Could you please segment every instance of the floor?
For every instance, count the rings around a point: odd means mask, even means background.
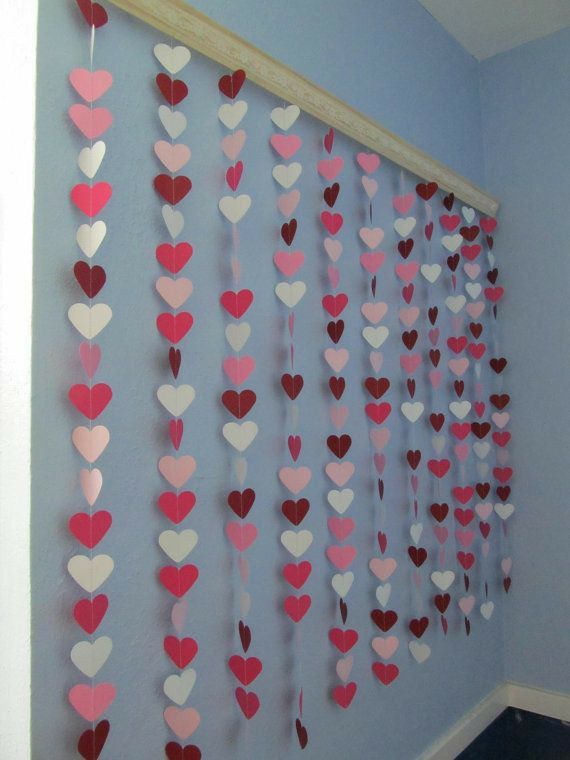
[[[514,708],[508,708],[470,745],[455,760],[570,760],[570,724]]]

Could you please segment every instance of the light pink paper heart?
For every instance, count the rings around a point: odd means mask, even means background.
[[[485,302],[479,302],[467,303],[466,310],[470,317],[475,320],[479,318],[483,312],[485,308]]]
[[[404,195],[398,196],[394,196],[392,201],[394,207],[398,213],[405,216],[414,204],[415,200],[415,193],[409,193]]]
[[[459,443],[454,445],[454,451],[457,458],[460,462],[465,462],[469,454],[469,445],[465,443]]]
[[[504,574],[508,576],[510,574],[512,567],[512,558],[509,557],[505,558],[501,561],[501,567]]]
[[[333,290],[337,288],[339,284],[340,280],[340,271],[336,267],[329,265],[327,271],[328,276],[331,287]]]
[[[327,546],[326,554],[330,562],[338,569],[342,571],[346,570],[352,563],[356,556],[357,552],[355,547],[348,545],[343,546],[335,545]]]
[[[160,276],[156,282],[156,288],[158,292],[166,302],[172,309],[178,309],[190,297],[193,291],[193,284],[189,279],[182,277],[175,279],[165,276]]]
[[[383,353],[376,351],[371,351],[369,355],[369,359],[372,367],[375,372],[378,373],[380,372],[383,362]]]
[[[365,191],[369,199],[374,198],[378,190],[378,182],[374,179],[370,178],[364,175],[361,180]]]
[[[113,81],[112,75],[109,71],[103,70],[92,71],[82,68],[76,68],[70,72],[69,77],[71,84],[80,96],[89,103],[94,102],[104,95],[112,85]]]
[[[374,447],[378,451],[382,451],[388,443],[390,439],[391,434],[389,429],[385,427],[381,427],[379,428],[374,428],[370,430],[369,435],[371,441]]]
[[[429,330],[429,339],[432,345],[436,346],[439,340],[440,333],[438,328],[433,328]]]
[[[284,486],[292,493],[296,495],[302,491],[307,486],[311,479],[312,475],[311,469],[305,466],[299,467],[282,467],[279,471],[279,478]]]
[[[365,302],[361,307],[361,313],[368,321],[375,325],[379,323],[384,317],[388,311],[388,305],[383,302]]]
[[[106,108],[91,108],[83,104],[74,104],[69,109],[68,113],[70,118],[75,125],[88,140],[95,139],[101,136],[111,125],[113,120],[111,112]]]
[[[340,680],[345,683],[349,680],[353,665],[353,655],[348,655],[338,660],[336,666],[336,672]]]
[[[507,449],[501,448],[497,452],[497,460],[500,465],[506,465],[510,459],[510,455]]]
[[[463,324],[463,320],[462,316],[452,316],[451,319],[451,329],[453,333],[457,334],[461,332]]]
[[[400,365],[404,371],[410,374],[414,374],[420,365],[422,361],[421,354],[410,354],[406,355],[400,355]]]
[[[184,627],[189,607],[188,599],[187,598],[173,604],[171,615],[171,621],[175,630],[179,634],[181,633]]]
[[[348,482],[355,472],[355,467],[353,463],[346,461],[341,463],[337,462],[331,462],[326,465],[325,472],[334,484],[341,488]]]
[[[415,261],[411,261],[407,262],[401,262],[396,265],[395,269],[396,273],[400,279],[407,283],[412,282],[418,274],[419,270],[419,263]]]
[[[255,368],[255,361],[253,357],[249,356],[245,356],[239,357],[231,356],[225,358],[223,362],[223,368],[227,376],[237,387],[246,381]]]
[[[100,683],[93,687],[86,684],[79,684],[71,688],[68,694],[69,701],[79,715],[89,722],[95,722],[105,712],[115,699],[116,694],[116,690],[113,684],[109,683]]]
[[[338,541],[342,541],[349,537],[355,528],[355,524],[353,518],[329,517],[327,521],[329,530],[335,537]]]
[[[376,453],[373,458],[374,464],[377,472],[379,476],[382,476],[385,468],[386,462],[386,458],[384,454],[380,454]]]
[[[90,429],[84,426],[76,427],[72,433],[72,440],[79,453],[90,463],[94,463],[104,451],[108,444],[110,439],[110,434],[108,429],[104,426],[98,425]]]
[[[359,152],[357,155],[357,161],[362,170],[368,174],[372,174],[379,168],[381,161],[380,156],[374,153]]]
[[[375,557],[369,561],[369,568],[374,575],[382,582],[388,580],[397,568],[397,563],[395,559],[391,558],[381,558]]]
[[[288,217],[292,216],[296,209],[300,201],[301,195],[300,190],[294,189],[289,192],[280,195],[277,202],[278,207],[283,216]]]
[[[431,370],[429,373],[429,378],[431,385],[434,389],[438,389],[441,384],[443,376],[441,371],[437,370]]]
[[[231,521],[226,524],[225,530],[228,538],[236,550],[240,552],[246,551],[255,541],[258,534],[257,527],[252,523],[244,523],[236,521]]]
[[[470,279],[474,280],[478,277],[481,271],[480,265],[468,262],[464,264],[464,270]]]
[[[458,603],[461,610],[466,617],[472,612],[475,602],[475,597],[472,595],[470,595],[465,597],[461,597]]]
[[[446,527],[435,525],[437,526],[433,526],[433,531],[435,535],[438,542],[442,545],[446,542],[449,534],[448,530]]]
[[[304,253],[298,249],[294,251],[277,251],[274,256],[274,263],[281,273],[288,277],[292,277],[303,265],[305,260]]]
[[[94,467],[92,470],[85,469],[81,469],[80,474],[80,485],[84,496],[89,505],[93,506],[96,502],[102,488],[103,480],[102,474],[100,470]]]
[[[324,247],[326,252],[329,257],[333,262],[337,262],[342,254],[343,250],[342,244],[339,240],[335,240],[328,237],[324,239]]]
[[[450,359],[448,362],[448,366],[452,373],[458,377],[461,377],[467,370],[469,366],[469,360],[465,357],[457,359]]]
[[[379,227],[374,228],[362,227],[359,231],[359,236],[368,248],[373,249],[380,245],[384,237],[384,231]]]
[[[383,637],[377,636],[372,639],[372,647],[378,656],[385,660],[389,660],[395,653],[399,646],[399,639],[394,636]]]
[[[91,378],[96,374],[101,358],[101,348],[96,344],[90,344],[86,342],[82,342],[79,347],[80,360],[83,368],[88,377]]]
[[[405,326],[409,328],[413,326],[417,320],[419,316],[420,312],[418,307],[409,307],[407,308],[401,308],[398,313],[399,319]]]
[[[349,360],[349,354],[348,350],[343,348],[338,349],[329,348],[325,350],[324,355],[326,361],[332,370],[336,373],[340,373]]]
[[[173,144],[163,140],[160,140],[154,143],[154,150],[156,155],[165,167],[172,173],[178,172],[191,158],[191,152],[189,147],[183,143]]]
[[[493,512],[493,505],[488,502],[481,502],[475,505],[475,510],[478,516],[481,520],[486,521]]]
[[[246,141],[246,134],[244,130],[239,130],[224,137],[221,142],[222,150],[227,158],[231,161],[235,161],[239,155]]]
[[[196,730],[200,723],[200,714],[193,708],[181,708],[174,706],[169,706],[164,711],[164,717],[165,721],[178,738],[184,741],[190,737]]]
[[[340,156],[336,156],[330,159],[324,159],[318,162],[317,167],[318,173],[328,181],[333,181],[342,170],[344,165],[344,160]]]
[[[193,457],[186,455],[180,457],[176,457],[168,455],[161,458],[158,463],[158,469],[165,479],[175,488],[181,488],[192,476],[196,468],[196,462]]]
[[[270,139],[271,145],[278,155],[285,160],[292,158],[302,145],[302,139],[297,135],[273,134]]]
[[[360,256],[360,262],[363,268],[372,275],[376,274],[385,261],[385,253],[381,250],[376,252],[366,252]]]
[[[483,557],[487,558],[489,554],[490,546],[490,545],[489,541],[483,541],[482,550]]]
[[[343,405],[330,405],[329,408],[329,416],[334,427],[338,430],[342,429],[344,426],[348,417],[348,407]]]
[[[247,584],[249,579],[249,563],[245,555],[240,554],[237,561],[240,578],[243,585]]]

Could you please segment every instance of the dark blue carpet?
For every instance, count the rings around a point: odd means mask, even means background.
[[[509,707],[473,742],[458,756],[455,760],[570,760],[570,726],[558,720]]]

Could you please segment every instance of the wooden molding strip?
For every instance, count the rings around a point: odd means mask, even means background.
[[[457,198],[490,216],[495,216],[500,203],[474,184],[417,148],[411,145],[336,97],[320,88],[302,76],[196,10],[183,0],[110,0],[113,4],[151,26],[230,69],[243,68],[251,81],[290,103],[298,105],[301,109],[425,180],[436,181],[443,190],[454,193]]]

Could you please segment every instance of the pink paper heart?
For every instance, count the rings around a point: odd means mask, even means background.
[[[463,319],[462,316],[452,316],[451,319],[451,329],[453,333],[457,334],[461,332],[463,323]]]
[[[433,527],[433,531],[435,535],[438,542],[442,545],[446,542],[448,537],[449,533],[447,528],[442,526],[437,525]]]
[[[450,359],[448,362],[448,366],[452,373],[458,377],[461,377],[467,370],[469,366],[469,360],[465,357],[457,359]]]
[[[226,524],[225,530],[228,538],[236,550],[240,552],[246,551],[256,540],[258,533],[256,526],[252,523],[244,523],[236,521],[231,521]]]
[[[400,365],[403,370],[409,374],[414,374],[418,368],[422,361],[421,354],[410,354],[406,355],[400,355]]]
[[[338,569],[342,571],[346,570],[348,568],[355,558],[357,553],[355,547],[348,545],[343,546],[335,545],[329,545],[326,550],[326,554],[330,562]]]
[[[418,591],[420,590],[421,586],[421,576],[420,574],[416,569],[412,574],[414,585]]]
[[[364,175],[361,180],[365,191],[369,199],[374,198],[378,190],[378,182],[374,179],[368,177]]]
[[[84,496],[89,505],[93,506],[97,500],[101,490],[103,482],[102,474],[100,470],[96,468],[90,470],[86,469],[81,469],[80,474],[80,485]]]
[[[200,723],[200,714],[193,708],[181,708],[174,706],[169,706],[164,711],[164,717],[165,721],[178,738],[184,741],[190,737],[196,730]]]
[[[298,151],[302,144],[301,138],[297,135],[273,134],[270,139],[271,145],[278,155],[285,160],[289,159]]]
[[[382,582],[384,582],[388,580],[397,568],[397,563],[395,559],[391,558],[381,558],[375,557],[369,561],[369,568],[374,575]]]
[[[352,518],[329,517],[327,522],[329,530],[335,536],[338,541],[342,541],[349,537],[355,528],[355,524]]]
[[[277,251],[274,256],[274,262],[279,271],[287,277],[291,277],[303,266],[305,259],[303,252],[299,250],[293,251]]]
[[[412,475],[410,479],[410,481],[414,495],[417,495],[418,487],[419,483],[419,479],[417,475]]]
[[[472,612],[475,602],[475,598],[472,594],[468,596],[460,598],[458,604],[461,610],[466,617]]]
[[[490,545],[489,541],[484,541],[482,547],[482,553],[485,558],[489,556]]]
[[[196,468],[196,462],[193,457],[186,455],[180,457],[176,457],[168,455],[161,458],[158,463],[158,469],[165,479],[175,488],[181,488],[193,474]]]
[[[439,337],[440,333],[438,328],[433,328],[429,330],[429,339],[432,345],[436,346],[439,340]]]
[[[249,356],[243,356],[239,357],[233,356],[225,358],[223,362],[223,368],[227,376],[237,387],[246,381],[255,368],[255,361],[253,357]]]
[[[502,448],[497,451],[497,460],[500,465],[505,465],[509,461],[510,457],[509,453],[507,449]]]
[[[385,468],[386,462],[386,458],[384,454],[379,454],[375,453],[373,458],[375,467],[377,472],[379,476],[382,476]]]
[[[176,632],[180,634],[184,627],[189,607],[188,599],[187,598],[173,604],[171,615],[171,621]]]
[[[475,510],[477,514],[481,520],[486,521],[493,512],[493,505],[488,502],[482,502],[484,503],[479,503],[475,506]]]
[[[461,220],[460,216],[457,214],[451,215],[445,214],[440,216],[439,220],[442,227],[448,232],[453,232],[459,224]]]
[[[330,405],[329,408],[329,416],[334,427],[338,430],[343,428],[347,420],[349,411],[347,406],[341,405]]]
[[[305,466],[299,467],[282,467],[279,471],[279,478],[284,486],[292,493],[296,495],[306,488],[311,479],[312,475],[311,469]]]
[[[409,307],[407,308],[401,308],[398,313],[399,319],[405,326],[409,328],[413,326],[417,320],[419,316],[420,312],[418,307]]]
[[[457,458],[460,462],[465,462],[469,454],[469,445],[465,443],[459,443],[454,446],[454,450]]]
[[[335,349],[329,348],[325,350],[324,355],[326,361],[332,370],[336,373],[340,373],[348,361],[349,357],[349,351],[343,348]]]
[[[379,227],[374,228],[362,227],[359,231],[359,236],[368,248],[373,249],[380,245],[384,237],[384,231]]]
[[[378,324],[384,317],[388,311],[388,305],[383,302],[367,302],[361,305],[361,313],[367,320],[373,324]]]
[[[372,367],[375,372],[378,373],[380,372],[383,362],[383,353],[376,351],[371,351],[369,355],[369,359]]]
[[[237,563],[241,581],[244,585],[248,583],[249,577],[249,563],[246,557],[242,554],[238,555]]]
[[[90,344],[86,342],[82,342],[79,347],[80,360],[83,368],[88,377],[91,378],[96,374],[101,358],[101,348],[96,344]]]
[[[176,144],[172,144],[164,140],[159,140],[154,145],[154,150],[156,155],[165,167],[172,173],[178,172],[191,158],[191,152],[189,147],[182,143]]]
[[[382,451],[389,441],[391,436],[390,430],[385,427],[371,429],[369,433],[370,440],[377,451]]]
[[[292,216],[296,209],[300,201],[301,195],[300,190],[294,189],[289,192],[280,195],[277,202],[278,207],[283,216],[288,217]]]
[[[162,275],[156,282],[156,288],[158,292],[169,306],[173,309],[177,309],[184,304],[186,300],[190,297],[193,291],[193,284],[189,279],[182,277],[176,279]]]
[[[239,155],[245,143],[246,138],[246,134],[244,130],[239,130],[224,137],[221,142],[223,152],[230,161],[235,161]]]
[[[360,262],[364,269],[373,275],[378,271],[385,261],[385,253],[381,251],[375,252],[366,252],[360,256]]]
[[[68,694],[69,701],[79,715],[89,722],[95,722],[105,712],[115,699],[116,694],[116,690],[113,684],[109,683],[101,683],[94,686],[83,684],[79,684],[71,688]]]
[[[504,574],[508,576],[510,574],[512,567],[512,558],[509,557],[505,558],[501,561],[501,567]]]
[[[478,277],[481,271],[480,265],[472,263],[466,262],[464,265],[464,270],[470,279],[474,280]]]
[[[340,680],[346,683],[349,680],[351,671],[353,666],[353,655],[348,655],[338,660],[336,666],[336,672]]]
[[[79,453],[90,463],[94,463],[104,451],[108,444],[110,439],[110,434],[108,429],[100,424],[90,429],[84,426],[76,427],[72,433],[72,440]]]
[[[438,389],[440,387],[443,377],[441,371],[437,370],[431,370],[429,373],[429,378],[431,385],[434,389]]]
[[[326,474],[335,485],[341,488],[348,482],[353,475],[355,470],[354,464],[347,461],[341,463],[337,462],[331,462],[326,465],[325,470]]]
[[[395,269],[396,273],[400,279],[407,283],[413,282],[419,271],[419,263],[415,261],[410,261],[408,262],[401,262],[396,265]]]
[[[335,240],[328,237],[324,239],[324,247],[326,252],[329,257],[333,262],[337,262],[342,254],[343,250],[342,244],[339,240]]]
[[[456,538],[460,545],[464,548],[469,548],[472,544],[474,540],[475,536],[475,531],[461,530],[459,529],[455,531]]]
[[[113,78],[110,72],[105,70],[90,71],[82,68],[77,68],[70,72],[69,77],[71,84],[80,96],[89,103],[93,103],[105,94],[112,85]]]
[[[95,139],[102,135],[111,125],[113,120],[111,112],[106,108],[91,108],[83,104],[74,104],[69,108],[68,113],[70,118],[75,125],[88,140]]]
[[[379,168],[381,161],[380,156],[374,153],[359,152],[356,157],[358,163],[362,170],[368,174],[372,174]]]
[[[318,162],[317,167],[318,173],[328,181],[333,181],[342,170],[344,165],[344,160],[340,156],[336,156],[330,159],[324,159]]]
[[[409,194],[398,196],[394,196],[392,201],[394,207],[399,214],[404,215],[408,212],[413,205],[415,201],[415,193],[407,193]]]
[[[389,660],[394,654],[398,648],[399,644],[398,638],[394,636],[383,637],[379,636],[373,638],[371,644],[373,649],[379,657],[385,660]]]
[[[335,267],[329,265],[327,272],[330,284],[333,290],[337,288],[339,284],[340,280],[340,271]]]

